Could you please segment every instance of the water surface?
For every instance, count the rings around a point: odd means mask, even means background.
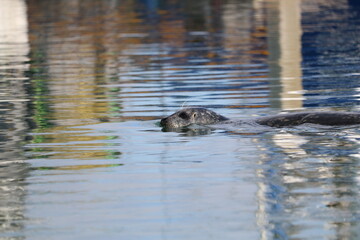
[[[159,126],[159,119],[185,106],[200,106],[210,108],[230,118],[248,119],[282,112],[336,110],[357,111],[359,103],[360,6],[356,1],[169,1],[62,1],[3,0],[0,17],[0,159],[0,239],[315,239],[359,239],[360,233],[359,170],[359,126],[329,127],[310,125],[277,129],[249,126],[209,129],[195,129],[179,132],[163,132]]]

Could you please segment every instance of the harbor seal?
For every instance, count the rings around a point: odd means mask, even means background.
[[[276,115],[274,116],[260,117],[250,121],[257,124],[272,127],[280,127],[297,126],[303,124],[308,123],[332,126],[360,124],[360,113],[354,112],[343,112],[329,111],[323,112],[305,112],[282,114]],[[244,120],[232,120],[206,108],[186,108],[180,110],[169,116],[161,119],[160,124],[164,129],[175,129],[185,127],[193,124],[202,125],[227,124],[240,124],[244,122]]]

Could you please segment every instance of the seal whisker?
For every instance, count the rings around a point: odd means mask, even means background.
[[[187,107],[187,101],[184,101],[182,105],[181,106],[180,110],[181,110]]]

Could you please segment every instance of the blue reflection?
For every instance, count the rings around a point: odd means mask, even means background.
[[[359,14],[360,8],[359,1],[349,1],[349,5],[347,8],[343,6],[336,6],[336,8],[323,7],[322,11],[312,11],[304,13],[302,25],[303,25],[302,47],[303,63],[303,88],[307,90],[306,99],[304,103],[304,107],[314,107],[355,105],[358,104],[360,81],[360,67],[358,57],[360,53],[360,21]],[[317,22],[316,27],[308,28],[312,23]],[[323,95],[326,90],[326,97]]]

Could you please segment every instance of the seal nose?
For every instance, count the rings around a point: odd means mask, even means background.
[[[163,118],[162,120],[161,118],[160,124],[163,128],[166,124],[167,118]]]

